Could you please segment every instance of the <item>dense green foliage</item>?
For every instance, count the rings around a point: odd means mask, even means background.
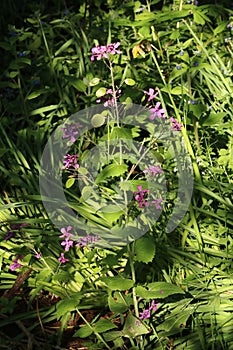
[[[232,78],[233,52],[233,11],[227,3],[197,5],[195,1],[104,1],[75,2],[51,1],[48,6],[44,1],[3,1],[0,24],[1,28],[0,50],[1,54],[0,109],[0,169],[1,179],[0,212],[0,347],[8,349],[68,349],[67,335],[86,349],[224,349],[233,349],[233,286],[233,240],[232,236],[233,222],[233,82]],[[150,230],[137,240],[126,245],[116,244],[72,245],[65,250],[60,230],[53,223],[43,205],[39,183],[42,153],[50,135],[72,114],[99,104],[95,100],[106,98],[107,89],[113,89],[113,98],[116,103],[115,90],[122,90],[118,100],[127,109],[133,104],[148,107],[146,91],[151,88],[158,93],[154,99],[164,110],[168,123],[171,116],[183,125],[172,140],[174,144],[180,136],[183,140],[193,169],[194,187],[191,202],[183,219],[171,233],[165,229],[174,208],[179,184],[174,152],[153,127],[153,122],[147,122],[147,130],[140,127],[148,118],[144,109],[130,126],[125,126],[112,116],[105,125],[106,115],[102,110],[91,119],[92,129],[86,131],[72,147],[70,153],[77,154],[82,167],[63,171],[63,184],[69,206],[80,216],[79,226],[90,224],[90,234],[106,237],[114,226],[116,241],[120,236],[121,227],[130,223],[141,211],[136,199],[128,211],[124,212],[127,191],[136,192],[139,184],[147,189],[147,179],[139,165],[146,167],[147,157],[138,164],[128,143],[126,149],[130,157],[124,157],[120,151],[112,162],[100,153],[97,177],[93,182],[87,175],[87,169],[95,165],[95,157],[90,164],[88,154],[97,143],[124,139],[135,141],[148,147],[155,155],[163,171],[168,190],[161,215],[155,224],[145,217],[141,220],[150,225]],[[91,60],[93,47],[118,42],[121,53],[113,54],[111,59]],[[64,218],[64,212],[58,212],[63,229],[76,224]],[[85,183],[80,191],[77,184],[78,177]],[[150,310],[150,318],[141,316],[144,310]]]

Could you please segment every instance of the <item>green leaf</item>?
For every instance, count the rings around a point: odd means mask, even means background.
[[[109,177],[121,176],[122,175],[128,170],[128,165],[124,164],[120,165],[116,164],[111,164],[107,166],[106,166],[96,178],[96,179],[95,183],[97,184]]]
[[[136,84],[135,80],[134,80],[130,78],[126,78],[128,79],[124,79],[126,80],[124,81],[126,85],[132,86]]]
[[[65,79],[70,82],[73,87],[77,90],[81,92],[85,92],[86,90],[86,86],[83,81],[84,80],[81,80],[73,76],[71,76],[65,75]]]
[[[150,236],[144,236],[140,238],[135,242],[135,257],[136,261],[142,262],[144,263],[148,263],[152,261],[155,255],[156,248],[155,245],[154,239]]]
[[[171,94],[175,95],[179,95],[186,94],[188,93],[188,89],[186,87],[182,86],[178,86],[176,87],[171,90]]]
[[[81,328],[77,331],[76,331],[74,335],[73,336],[73,337],[86,338],[92,334],[93,332],[93,331],[88,325],[84,325],[86,326],[80,327]]]
[[[91,79],[91,80],[89,84],[91,86],[95,86],[99,84],[100,80],[99,78],[95,78]]]
[[[114,290],[119,290],[124,291],[129,289],[133,287],[134,283],[131,279],[127,279],[120,276],[116,276],[112,277],[104,277],[100,279],[106,284],[109,289]]]
[[[199,119],[204,112],[205,112],[207,108],[206,105],[200,104],[201,103],[197,104],[193,104],[195,105],[191,104],[189,106],[189,111],[193,113],[196,118]]]
[[[174,315],[168,316],[168,318],[163,322],[158,325],[156,329],[157,331],[161,331],[160,336],[168,337],[169,336],[181,332],[183,328],[185,328],[187,322],[193,311],[191,310],[187,310],[181,309],[180,306],[178,312]]]
[[[79,298],[82,298],[81,297],[80,294],[75,295],[71,297],[73,298],[65,298],[57,303],[56,306],[56,314],[58,319],[64,315],[65,314],[69,312],[74,311],[79,303]],[[79,296],[80,297],[78,298],[77,296]]]
[[[110,320],[105,319],[101,319],[97,321],[94,327],[94,331],[98,333],[102,333],[107,331],[111,329],[117,328],[117,326],[113,324]]]
[[[101,114],[97,114],[93,116],[91,120],[91,124],[92,124],[94,128],[97,128],[101,126],[105,123],[105,116]]]
[[[121,314],[129,310],[130,305],[132,302],[131,296],[121,296],[123,295],[119,292],[114,292],[113,296],[109,294],[108,299],[108,305],[111,311],[115,313],[121,313]]]
[[[72,187],[75,181],[75,179],[73,178],[69,178],[66,182],[65,187],[68,188]]]
[[[174,294],[184,294],[185,292],[179,287],[173,284],[165,282],[154,282],[149,284],[148,284],[147,288],[141,286],[137,286],[136,288],[136,292],[139,297],[147,299],[154,299],[154,298],[158,299],[162,299]]]
[[[123,331],[123,335],[130,338],[134,338],[140,335],[147,334],[150,332],[149,330],[141,321],[131,314],[129,314],[126,319],[124,327],[122,333]]]
[[[204,122],[200,123],[204,126],[209,126],[216,125],[222,123],[223,118],[226,116],[226,113],[224,112],[213,113],[215,112],[211,113],[210,114],[206,119],[205,117]]]
[[[106,93],[106,88],[102,87],[100,88],[96,91],[96,95],[97,97],[101,97],[105,95]]]

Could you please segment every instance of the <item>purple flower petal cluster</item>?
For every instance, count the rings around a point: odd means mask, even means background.
[[[25,223],[21,223],[23,224],[15,224],[11,225],[11,229],[13,230],[17,230],[15,231],[10,231],[7,232],[5,238],[3,239],[8,240],[10,240],[8,239],[14,238],[17,232],[15,232],[18,231],[19,231],[21,227],[27,226],[27,224]]]
[[[61,128],[61,129],[63,132],[63,139],[67,139],[68,138],[70,142],[74,143],[76,140],[75,136],[78,134],[77,128],[78,127],[74,124],[67,125],[66,123],[65,127]]]
[[[13,264],[11,264],[9,268],[11,271],[15,271],[16,269],[21,267],[22,265],[17,261],[23,259],[23,256],[22,255],[18,255],[16,259],[13,260]]]
[[[139,204],[139,208],[148,207],[150,204],[150,202],[145,199],[145,194],[149,192],[149,189],[145,189],[145,190],[142,189],[142,185],[138,185],[138,191],[134,191],[135,199],[138,203]],[[156,209],[162,209],[161,205],[159,204],[163,201],[162,198],[158,198],[160,199],[152,200],[151,203],[155,205]]]
[[[159,103],[158,101],[155,106],[156,107],[150,107],[149,112],[150,110],[150,115],[149,119],[152,120],[156,119],[154,118],[156,117],[164,119],[166,118],[164,109],[160,107],[161,105],[160,101]]]
[[[103,58],[109,58],[109,55],[113,55],[122,53],[122,51],[116,49],[120,46],[120,42],[116,42],[118,43],[113,43],[109,44],[106,46],[96,46],[91,49],[92,52],[91,61],[94,61],[95,59],[100,60]]]
[[[65,251],[68,251],[71,246],[73,246],[73,240],[69,239],[73,237],[73,234],[68,231],[71,231],[72,230],[72,226],[68,226],[66,229],[64,228],[61,229],[62,235],[58,236],[61,238],[65,238],[65,240],[61,242],[61,245],[65,247]]]
[[[142,208],[144,206],[148,207],[149,206],[149,202],[147,202],[145,198],[145,194],[149,192],[149,190],[147,189],[143,190],[141,185],[136,186],[138,187],[138,191],[134,191],[135,199],[138,203],[139,204],[139,208]]]
[[[74,236],[70,231],[72,230],[72,226],[68,226],[67,228],[63,228],[61,229],[62,235],[58,236],[61,238],[65,238],[61,243],[62,246],[64,246],[64,250],[67,251],[74,245]],[[79,238],[77,244],[76,242],[76,246],[82,247],[86,246],[90,244],[98,241],[98,236],[87,235],[86,237],[81,237]],[[64,263],[64,253],[62,253],[60,258],[58,260],[62,263]]]
[[[100,97],[100,98],[95,101],[98,103],[103,103],[104,101],[104,106],[106,107],[110,106],[114,106],[115,104],[115,99],[118,100],[121,95],[121,90],[116,90],[115,93],[115,98],[114,97],[114,93],[112,89],[107,89],[105,95]]]
[[[161,199],[163,198],[158,198],[160,199],[152,200],[153,205],[154,204],[156,208],[156,209],[161,210],[162,208],[160,204],[160,202],[161,204],[163,200]]]
[[[155,98],[158,94],[158,92],[155,93],[155,90],[153,88],[149,88],[149,92],[145,91],[144,90],[144,94],[148,95],[149,97],[148,98],[148,102],[149,102]]]
[[[156,165],[158,166],[151,166],[150,164],[149,168],[148,168],[142,171],[146,174],[147,173],[152,176],[152,175],[155,176],[158,174],[163,173],[163,171],[160,166]]]
[[[87,235],[86,237],[81,237],[79,238],[79,242],[75,245],[81,247],[82,247],[86,246],[90,244],[98,241],[98,236]]]
[[[177,131],[181,131],[181,129],[183,125],[176,120],[176,119],[172,117],[169,119],[172,123],[172,130]]]
[[[64,253],[61,253],[59,259],[58,257],[58,261],[62,264],[65,263],[69,261],[70,260],[64,257]]]
[[[151,304],[149,308],[150,309],[146,309],[139,313],[139,318],[142,319],[146,319],[150,318],[151,314],[151,310],[156,311],[157,311],[158,306],[162,303],[156,303],[154,302],[156,301],[152,300]]]
[[[77,164],[77,160],[79,156],[78,154],[73,155],[67,154],[63,157],[65,158],[63,167],[61,168],[64,169],[68,169],[72,168],[77,169],[79,168],[79,164]]]

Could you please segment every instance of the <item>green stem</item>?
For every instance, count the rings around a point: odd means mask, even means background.
[[[111,349],[99,333],[94,330],[94,326],[93,328],[90,323],[89,323],[78,309],[76,309],[77,312],[82,319],[86,324],[93,332],[100,341],[105,345],[106,349],[111,350]]]

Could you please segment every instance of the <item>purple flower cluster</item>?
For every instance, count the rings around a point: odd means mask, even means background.
[[[156,165],[158,166],[151,166],[150,164],[149,168],[148,168],[142,171],[146,174],[147,173],[152,176],[152,175],[155,176],[158,174],[163,173],[163,171],[160,166]]]
[[[86,246],[90,244],[98,241],[98,236],[87,235],[86,237],[80,237],[79,242],[75,245],[81,247],[82,247]]]
[[[68,169],[72,168],[77,169],[79,168],[79,164],[77,164],[77,160],[79,156],[78,154],[73,155],[67,154],[63,157],[65,158],[63,167],[61,168],[64,169]]]
[[[121,94],[121,90],[116,90],[115,94],[115,98],[114,97],[114,93],[112,89],[107,89],[106,92],[106,94],[100,98],[95,101],[98,103],[103,103],[104,101],[104,106],[106,107],[110,106],[114,106],[115,104],[115,100],[119,99],[119,98]]]
[[[23,259],[23,256],[22,255],[18,255],[16,259],[13,260],[13,264],[11,264],[9,268],[11,271],[15,271],[16,269],[21,267],[22,265],[17,261]]]
[[[26,223],[21,223],[23,224],[15,224],[11,225],[11,229],[14,230],[16,231],[14,231],[8,231],[6,234],[5,238],[3,239],[8,240],[10,240],[8,239],[14,238],[17,232],[15,232],[18,231],[19,231],[21,227],[23,227],[27,225]]]
[[[153,205],[154,204],[156,208],[156,209],[161,210],[162,208],[163,207],[159,204],[162,203],[163,199],[162,201],[162,198],[158,198],[160,199],[152,200]]]
[[[146,309],[139,313],[139,318],[142,319],[146,319],[150,318],[151,314],[151,310],[156,311],[157,311],[158,306],[162,303],[156,303],[154,302],[156,301],[152,300],[151,304],[149,308],[150,309]]]
[[[138,191],[134,191],[135,199],[138,203],[139,204],[139,208],[142,208],[144,206],[148,207],[149,206],[149,202],[145,200],[145,194],[149,192],[149,190],[148,189],[142,190],[142,185],[138,185]]]
[[[103,58],[109,58],[109,55],[113,55],[122,53],[122,51],[116,49],[120,46],[120,42],[116,42],[118,43],[109,44],[106,46],[96,46],[91,49],[92,52],[91,61],[94,61],[95,59],[100,60]]]
[[[76,139],[75,137],[78,133],[77,128],[78,127],[74,124],[67,125],[66,123],[65,127],[64,127],[60,129],[64,132],[63,135],[63,139],[70,139],[69,141],[73,143],[77,140]]]
[[[145,194],[149,192],[149,189],[145,189],[145,190],[142,189],[142,185],[138,185],[138,191],[134,191],[135,199],[138,203],[139,204],[139,208],[148,207],[150,204],[150,202],[145,199]],[[158,198],[160,199],[152,200],[151,203],[155,205],[156,209],[162,209],[161,205],[159,204],[163,202],[162,198]]]
[[[172,130],[175,131],[180,131],[183,125],[176,120],[176,119],[172,117],[169,119],[172,123]]]
[[[156,107],[150,107],[150,115],[149,119],[152,120],[156,119],[154,118],[156,117],[164,119],[166,118],[164,109],[160,107],[161,105],[160,101],[159,103],[158,101],[155,106]]]
[[[149,88],[149,92],[145,91],[144,90],[144,94],[148,95],[149,97],[148,98],[148,102],[149,102],[155,98],[158,94],[158,92],[155,93],[155,90],[153,88]]]
[[[65,252],[70,250],[69,249],[74,245],[73,234],[71,233],[72,227],[73,226],[69,226],[66,228],[62,228],[61,231],[62,235],[58,236],[61,238],[65,238],[64,239],[61,243],[62,247],[63,245],[64,247]],[[83,247],[98,241],[98,236],[87,235],[86,237],[80,237],[78,241],[75,246]],[[60,263],[64,263],[69,260],[64,257],[64,253],[61,253],[61,255],[58,259],[58,260]]]

